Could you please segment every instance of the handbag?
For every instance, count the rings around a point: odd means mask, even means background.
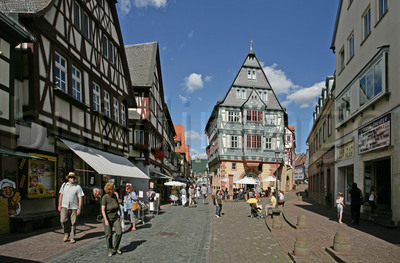
[[[140,204],[139,206],[138,202],[134,202],[136,203],[132,203],[132,211],[135,211],[140,209]]]

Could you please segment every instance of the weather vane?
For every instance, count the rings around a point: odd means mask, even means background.
[[[253,40],[251,40],[250,45],[250,50],[252,50],[252,47],[254,43]]]

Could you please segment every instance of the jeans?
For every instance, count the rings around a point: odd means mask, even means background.
[[[64,231],[65,236],[66,235],[70,235],[70,238],[73,239],[75,238],[76,228],[75,223],[76,225],[77,214],[77,210],[75,209],[68,209],[64,207],[62,207],[60,213],[60,219],[61,225]]]
[[[221,205],[217,205],[216,208],[216,215],[220,216],[222,208],[222,205],[220,204]]]
[[[105,237],[108,253],[112,253],[116,250],[119,249],[119,245],[121,240],[122,234],[122,229],[121,225],[120,218],[117,218],[113,220],[108,219],[109,225],[110,226],[106,226],[103,220],[103,224],[105,233]],[[115,231],[115,235],[114,242],[113,244],[113,239],[112,229],[113,227]]]

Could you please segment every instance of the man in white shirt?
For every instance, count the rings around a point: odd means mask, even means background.
[[[201,188],[201,192],[203,201],[203,205],[206,204],[207,191],[207,187],[203,184]]]
[[[68,240],[71,235],[70,243],[75,243],[76,222],[77,216],[81,215],[82,203],[82,198],[84,194],[81,187],[76,183],[76,176],[72,171],[67,175],[68,183],[64,183],[61,188],[59,192],[60,193],[58,205],[58,211],[60,211],[60,220],[62,227],[64,230],[64,235],[63,242],[69,241]]]

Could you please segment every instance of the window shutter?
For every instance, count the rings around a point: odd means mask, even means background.
[[[275,150],[276,146],[276,138],[273,138],[272,141],[272,149]]]
[[[238,136],[238,147],[241,148],[242,148],[242,136]]]
[[[228,135],[227,138],[227,148],[230,148],[231,146],[231,135]]]

